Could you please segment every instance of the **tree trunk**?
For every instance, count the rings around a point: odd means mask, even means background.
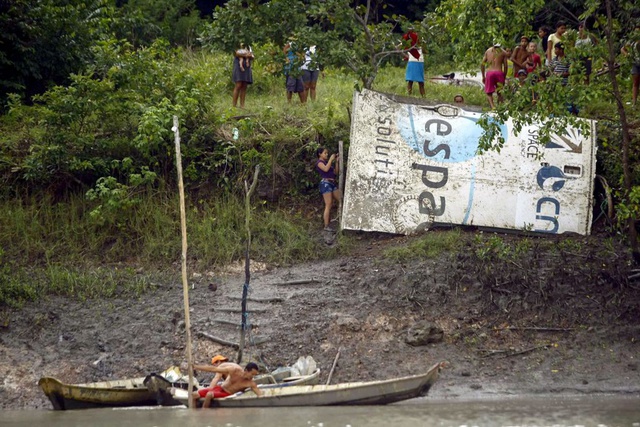
[[[616,75],[615,64],[616,51],[613,42],[613,22],[611,0],[606,0],[607,24],[605,32],[607,40],[608,56],[607,60],[612,89],[616,102],[622,130],[622,161],[624,188],[623,187],[624,199],[628,200],[629,195],[631,192],[633,185],[629,160],[629,154],[631,139],[626,113],[622,99]],[[638,234],[636,228],[636,223],[637,219],[632,208],[632,213],[627,221],[628,231],[628,237],[634,259],[636,263],[640,262],[640,248],[638,242]]]

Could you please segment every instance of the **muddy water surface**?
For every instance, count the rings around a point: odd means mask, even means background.
[[[490,426],[549,426],[640,427],[640,397],[602,396],[559,396],[504,398],[474,400],[452,399],[443,400],[417,399],[396,405],[368,407],[335,407],[248,409],[217,409],[192,411],[185,408],[151,408],[105,409],[70,411],[3,411],[0,415],[0,426],[32,426],[69,427],[78,426],[159,427],[163,426],[196,427],[370,427],[380,426],[407,427],[451,426],[455,427]]]

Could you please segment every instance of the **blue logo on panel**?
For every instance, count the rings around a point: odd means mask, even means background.
[[[440,118],[436,116],[430,116],[425,120],[423,115],[415,116],[410,105],[405,114],[399,115],[397,123],[400,134],[408,145],[416,151],[431,160],[446,163],[458,163],[466,161],[476,156],[479,139],[484,130],[477,124],[478,118],[470,117]],[[500,127],[503,139],[507,140],[507,127],[503,123]]]
[[[561,169],[555,166],[545,166],[540,169],[537,174],[537,183],[540,188],[544,190],[544,185],[546,180],[552,179],[552,184],[551,188],[555,193],[564,187],[565,181],[565,175]]]

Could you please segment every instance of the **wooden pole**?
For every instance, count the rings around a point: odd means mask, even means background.
[[[191,395],[194,383],[190,322],[189,309],[189,296],[187,276],[187,242],[186,215],[184,189],[182,171],[180,143],[178,116],[173,116],[173,131],[175,135],[176,163],[178,179],[180,208],[181,220],[182,248],[182,276],[183,294],[185,317],[185,328],[186,332],[189,386],[189,407],[195,409],[195,403]]]
[[[245,190],[245,215],[246,241],[247,241],[245,257],[245,283],[243,287],[241,307],[241,335],[237,359],[238,363],[242,362],[243,353],[245,341],[245,332],[247,328],[247,324],[246,322],[248,314],[247,309],[247,299],[250,280],[250,250],[251,240],[250,217],[251,210],[250,199],[257,185],[258,177],[260,169],[260,165],[257,165],[254,173],[253,181],[250,187],[246,181],[244,182]]]
[[[329,385],[331,381],[333,374],[337,364],[338,359],[340,355],[341,349],[341,347],[340,347],[336,355],[331,369],[327,380],[326,385]]]
[[[338,144],[339,162],[340,160],[339,171],[339,189],[342,196],[338,204],[338,220],[339,230],[342,230],[342,208],[344,193],[344,172],[345,164],[343,160],[344,159],[343,154],[343,141],[339,140]]]

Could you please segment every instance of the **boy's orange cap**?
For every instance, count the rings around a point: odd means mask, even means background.
[[[214,364],[218,362],[224,362],[228,361],[228,358],[224,357],[226,356],[219,355],[217,355],[212,358],[211,363]]]

